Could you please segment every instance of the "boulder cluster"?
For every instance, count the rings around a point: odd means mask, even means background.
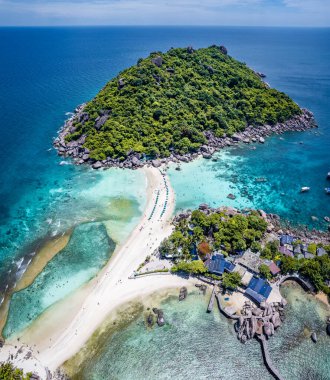
[[[277,328],[280,327],[284,318],[284,311],[285,301],[278,303],[273,303],[261,302],[260,307],[255,307],[250,301],[246,301],[242,310],[241,314],[237,320],[235,327],[238,339],[243,343],[250,339],[260,336],[264,336],[268,337],[272,336]]]

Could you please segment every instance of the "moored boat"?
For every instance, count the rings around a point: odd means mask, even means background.
[[[325,190],[326,194],[330,195],[330,186],[329,188],[325,188]]]
[[[307,187],[302,187],[301,189],[301,193],[306,192],[308,192],[310,189],[310,187],[305,186]]]
[[[259,178],[255,178],[255,181],[260,183],[265,182],[267,182],[267,178],[263,177],[257,177]]]
[[[330,170],[327,174],[327,179],[330,179]]]

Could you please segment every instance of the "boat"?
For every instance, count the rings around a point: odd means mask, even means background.
[[[310,189],[310,187],[302,187],[301,189],[301,193],[306,192],[308,192]]]
[[[326,194],[330,195],[330,188],[325,188],[325,190]]]
[[[330,179],[330,172],[328,172],[327,175],[327,179]]]
[[[255,178],[255,181],[259,183],[266,182],[267,182],[267,178],[263,177],[257,177],[259,178]]]

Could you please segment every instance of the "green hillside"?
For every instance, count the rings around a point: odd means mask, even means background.
[[[87,136],[84,147],[89,149],[91,158],[102,160],[107,157],[124,159],[131,150],[153,157],[157,156],[168,157],[171,151],[182,154],[195,151],[206,141],[202,131],[211,130],[216,137],[229,136],[238,131],[242,131],[248,125],[258,126],[266,123],[272,125],[278,122],[283,122],[301,112],[299,107],[285,94],[267,86],[255,72],[242,63],[229,56],[224,47],[212,46],[204,49],[181,48],[171,49],[166,53],[155,52],[145,59],[139,59],[136,65],[126,69],[108,83],[86,107],[83,114],[75,120],[66,141],[76,140],[83,135]]]

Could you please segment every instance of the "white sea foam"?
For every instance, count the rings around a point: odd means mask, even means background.
[[[21,267],[24,260],[24,257],[20,259],[16,262],[16,265],[18,269],[18,271]]]

